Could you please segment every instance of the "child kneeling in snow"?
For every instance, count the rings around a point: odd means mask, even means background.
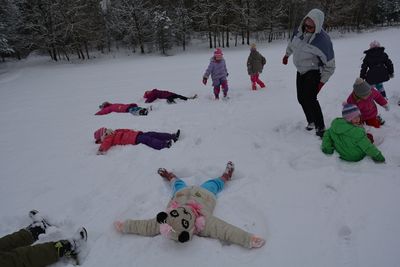
[[[135,103],[125,104],[104,102],[99,106],[100,110],[94,115],[103,115],[108,114],[112,112],[123,113],[130,113],[134,115],[147,115],[149,110],[151,110],[151,105],[149,109],[140,107],[136,104]]]
[[[375,103],[376,102],[383,107],[388,111],[389,107],[387,100],[373,87],[361,78],[357,78],[353,86],[353,91],[347,100],[347,103],[356,105],[359,109],[361,113],[361,118],[364,123],[370,126],[377,128],[384,124],[384,120],[378,115],[378,111],[377,107]]]
[[[354,162],[362,160],[367,155],[371,157],[376,162],[380,163],[386,161],[383,155],[371,141],[373,140],[372,135],[366,133],[366,132],[362,125],[361,118],[361,113],[357,106],[353,104],[344,104],[342,112],[342,118],[337,118],[332,121],[331,126],[324,134],[321,148],[324,154],[333,154],[335,149],[339,154],[341,159]]]
[[[102,127],[94,132],[94,137],[97,144],[101,144],[98,150],[97,154],[105,154],[109,150],[111,146],[132,144],[133,145],[140,144],[144,144],[150,147],[158,150],[171,147],[172,143],[172,139],[175,143],[179,138],[180,134],[180,130],[173,134],[168,133],[154,132],[145,132],[128,129],[119,129],[113,130],[108,128]]]
[[[136,234],[146,236],[154,236],[160,234],[170,239],[183,243],[191,240],[194,234],[201,236],[214,238],[231,243],[237,244],[247,248],[258,248],[264,246],[265,240],[230,224],[212,215],[216,202],[216,195],[221,192],[226,182],[230,181],[234,170],[234,166],[232,162],[228,162],[224,173],[218,178],[209,180],[199,186],[187,186],[184,181],[176,177],[176,175],[162,168],[158,169],[158,173],[172,185],[173,192],[173,196],[168,205],[166,211],[161,212],[154,218],[146,220],[127,220],[123,222],[119,221],[113,222],[117,231],[126,234]]]

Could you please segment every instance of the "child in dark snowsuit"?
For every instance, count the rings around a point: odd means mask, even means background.
[[[213,213],[216,203],[217,194],[223,190],[225,184],[230,181],[234,170],[234,166],[232,162],[228,162],[225,171],[220,177],[208,180],[199,186],[187,186],[185,182],[177,177],[174,173],[170,172],[163,168],[158,169],[159,175],[169,182],[172,186],[173,192],[172,198],[169,202],[166,211],[159,212],[155,218],[144,220],[135,220],[115,221],[114,225],[117,231],[124,234],[135,234],[145,236],[153,236],[161,234],[167,238],[183,243],[191,240],[194,235],[219,239],[224,242],[236,244],[248,248],[261,248],[265,243],[264,239],[232,225],[214,216]]]
[[[53,242],[49,242],[31,245],[39,239],[39,235],[46,233],[46,229],[51,225],[35,210],[33,210],[28,213],[33,222],[26,228],[0,238],[0,267],[13,267],[17,266],[32,267],[42,267],[54,264],[62,258],[65,258],[73,260],[75,264],[79,264],[78,256],[87,239],[87,232],[85,228],[81,227],[74,236],[74,237],[68,240],[61,240]]]
[[[369,84],[374,86],[380,93],[383,97],[387,98],[383,83],[394,77],[394,69],[392,61],[389,59],[388,55],[384,52],[385,48],[380,46],[379,42],[376,40],[370,43],[370,49],[363,52],[367,55],[364,58],[361,68],[360,75],[361,78],[366,80]]]
[[[210,74],[213,82],[212,84],[214,91],[215,99],[219,99],[220,87],[222,87],[223,93],[224,98],[226,98],[229,89],[227,79],[228,74],[226,64],[223,55],[222,51],[219,47],[214,51],[214,55],[211,59],[208,67],[205,72],[203,76],[203,84],[206,85]]]
[[[333,154],[335,149],[339,154],[341,159],[354,162],[362,160],[367,155],[371,157],[376,163],[385,162],[385,159],[382,154],[370,140],[373,140],[372,136],[368,136],[362,125],[361,118],[361,113],[357,106],[353,104],[345,104],[342,111],[342,118],[337,118],[333,120],[329,129],[324,132],[321,148],[324,154]]]
[[[134,115],[147,115],[149,110],[151,110],[151,105],[149,109],[140,107],[136,104],[135,103],[125,104],[115,103],[103,102],[99,107],[100,109],[101,110],[94,114],[97,115],[103,115],[108,114],[112,112],[123,113],[130,113]]]
[[[257,83],[261,88],[265,88],[265,84],[259,79],[259,75],[262,71],[264,66],[266,63],[266,59],[258,52],[256,48],[256,44],[252,43],[250,51],[251,51],[247,61],[247,66],[248,74],[250,75],[250,79],[252,83],[252,90],[257,90]]]
[[[98,150],[97,154],[105,154],[112,146],[119,145],[125,145],[129,144],[133,145],[140,144],[144,144],[150,147],[158,150],[171,147],[172,143],[172,139],[175,143],[179,138],[180,134],[180,130],[173,134],[156,132],[145,132],[128,129],[119,129],[113,130],[108,128],[102,127],[95,131],[94,134],[95,141],[97,144],[101,144]]]
[[[150,91],[145,91],[144,95],[143,97],[147,100],[144,102],[149,103],[151,103],[157,99],[166,99],[168,104],[176,103],[175,100],[176,99],[180,99],[185,100],[198,98],[197,97],[196,93],[194,96],[190,97],[183,96],[172,92],[163,90],[154,89]]]

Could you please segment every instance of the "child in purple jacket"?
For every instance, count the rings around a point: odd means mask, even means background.
[[[143,96],[146,100],[145,99],[145,103],[151,103],[157,99],[166,99],[168,104],[176,103],[175,100],[176,99],[180,99],[185,100],[198,98],[197,97],[196,93],[194,96],[190,97],[183,96],[169,91],[163,90],[154,89],[150,91],[145,91],[144,95]]]
[[[219,100],[220,87],[222,87],[224,99],[225,97],[226,99],[228,91],[228,87],[227,78],[228,74],[226,66],[225,61],[223,57],[222,49],[218,48],[214,51],[214,55],[211,59],[208,67],[203,76],[203,84],[206,85],[207,83],[208,78],[211,74],[212,81],[213,81],[212,85],[214,89],[215,100]]]

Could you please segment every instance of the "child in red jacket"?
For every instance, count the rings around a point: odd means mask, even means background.
[[[151,110],[151,105],[150,108],[143,108],[134,103],[126,104],[114,103],[104,102],[99,106],[100,110],[94,115],[103,115],[108,114],[112,112],[123,113],[130,113],[134,115],[147,115],[149,110]]]
[[[102,127],[94,132],[94,137],[97,144],[101,144],[98,150],[97,155],[104,154],[109,150],[111,146],[132,144],[133,145],[140,144],[144,144],[150,147],[158,150],[171,147],[172,143],[172,139],[175,143],[179,138],[180,134],[180,130],[173,134],[168,133],[154,132],[145,132],[128,129],[119,129],[113,130],[108,128]]]
[[[375,102],[387,110],[389,110],[388,102],[377,90],[361,78],[357,78],[353,86],[353,91],[347,99],[347,103],[356,105],[359,108],[363,122],[368,125],[377,128],[384,124],[384,120],[378,115],[378,110]]]

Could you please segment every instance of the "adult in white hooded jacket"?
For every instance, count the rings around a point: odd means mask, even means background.
[[[324,31],[322,27],[324,20],[324,13],[318,9],[312,9],[302,20],[299,27],[295,30],[287,47],[285,56],[283,58],[283,64],[287,64],[289,58],[293,53],[293,62],[297,70],[297,77],[296,81],[297,93],[297,98],[299,103],[302,107],[308,123],[306,130],[312,130],[315,126],[316,134],[322,138],[325,128],[324,119],[320,105],[318,101],[317,96],[322,87],[329,79],[334,72],[335,68],[335,63],[333,47],[329,35]]]

